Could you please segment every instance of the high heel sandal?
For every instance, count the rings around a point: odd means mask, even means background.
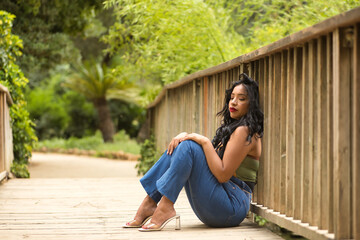
[[[138,225],[129,225],[132,223],[137,220],[135,220],[135,219],[127,223],[122,226],[124,228],[137,228],[142,227],[145,223],[146,225],[146,222],[150,220],[152,216],[148,216],[150,217],[145,218],[142,223],[141,223]]]
[[[175,216],[170,218],[165,221],[160,227],[156,228],[152,228],[153,226],[157,226],[155,225],[157,224],[151,223],[146,227],[148,228],[144,228],[142,227],[137,230],[144,232],[153,231],[159,231],[163,229],[167,224],[168,223],[173,220],[176,219],[176,221],[175,230],[179,230],[181,229],[180,220],[180,216],[178,215]]]

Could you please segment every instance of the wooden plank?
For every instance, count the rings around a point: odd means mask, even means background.
[[[5,118],[6,120],[5,112],[6,104],[6,100],[4,92],[0,92],[0,172],[5,171],[5,160],[6,162],[5,153],[5,148],[6,150],[5,141]]]
[[[311,226],[307,223],[303,223],[299,220],[297,220],[291,217],[288,217],[284,214],[280,214],[280,213],[268,208],[261,205],[258,205],[254,202],[251,207],[252,211],[256,214],[261,216],[274,223],[280,226],[296,233],[309,239],[323,240],[328,239],[335,239],[335,235],[330,233],[326,230],[320,230],[316,227]]]
[[[257,197],[257,202],[264,204],[264,176],[265,172],[264,165],[264,161],[266,161],[264,147],[262,150],[262,154],[260,158],[260,164],[258,172]],[[263,112],[266,104],[265,101],[265,80],[266,82],[264,71],[265,73],[265,62],[262,58],[259,62],[259,67],[258,71],[259,75],[258,84],[259,82],[260,102],[260,106]],[[262,143],[264,146],[264,139],[262,139]]]
[[[307,192],[307,204],[306,204],[308,216],[308,221],[312,226],[314,223],[313,216],[316,214],[319,209],[314,209],[313,202],[316,194],[319,194],[314,192],[315,185],[314,178],[314,159],[316,148],[314,145],[314,132],[315,130],[314,125],[316,125],[315,113],[317,109],[316,104],[314,100],[314,96],[316,95],[315,81],[316,75],[316,44],[316,40],[312,40],[309,42],[308,55],[308,75],[309,79],[308,84],[309,88],[308,93],[308,99],[309,103],[308,110],[309,120],[308,125],[309,133],[307,141],[308,149],[308,185],[306,190],[305,188],[305,192]]]
[[[360,161],[359,163],[360,155],[360,25],[358,24],[354,27],[353,52],[353,65],[352,69],[353,73],[352,90],[352,124],[351,128],[353,133],[352,136],[352,166],[353,170],[352,179],[353,188],[352,189],[353,195],[352,199],[353,213],[353,225],[352,223],[353,234],[352,235],[354,239],[360,239],[360,209],[359,205],[360,193]]]
[[[334,166],[333,147],[334,140],[333,129],[333,74],[332,69],[333,64],[332,37],[332,34],[327,35],[327,43],[326,48],[328,59],[327,57],[326,66],[327,77],[326,81],[327,91],[326,90],[327,96],[326,107],[327,113],[326,117],[327,121],[327,128],[326,150],[328,156],[327,161],[328,170],[327,168],[327,184],[328,188],[327,190],[329,198],[328,199],[328,210],[327,208],[328,224],[327,228],[332,234],[334,231],[334,210],[333,212],[334,206],[334,186],[333,182],[334,176],[334,169],[333,164]]]
[[[311,185],[310,180],[311,171],[310,162],[310,137],[312,126],[312,109],[311,105],[312,95],[312,80],[309,76],[309,45],[305,43],[304,48],[302,72],[302,129],[301,142],[301,162],[302,166],[301,170],[302,186],[302,202],[301,209],[302,207],[301,218],[303,222],[310,223],[310,215],[309,206],[309,198],[312,194],[309,191]]]
[[[281,94],[280,99],[280,121],[279,119],[280,147],[279,157],[280,163],[280,172],[279,177],[280,181],[279,183],[280,189],[279,212],[283,214],[286,212],[286,201],[287,189],[286,185],[287,165],[287,151],[286,132],[288,127],[287,122],[288,124],[287,117],[287,87],[288,89],[287,82],[287,71],[288,67],[287,64],[288,56],[287,58],[288,52],[284,50],[281,55],[281,80],[280,89]]]
[[[273,136],[272,126],[273,120],[272,122],[274,111],[273,113],[272,94],[273,84],[273,80],[272,73],[273,75],[272,64],[272,57],[268,57],[270,58],[267,58],[267,74],[268,78],[267,91],[268,104],[267,111],[266,116],[267,114],[267,121],[264,127],[266,129],[268,129],[267,134],[267,144],[266,142],[267,149],[266,160],[267,158],[266,165],[266,171],[267,169],[266,178],[267,183],[268,181],[267,187],[268,191],[266,194],[268,201],[266,206],[268,206],[272,209],[274,207],[273,203],[274,199],[273,188],[274,190],[273,181],[274,176],[272,176],[273,172],[272,171],[272,156],[273,150],[272,146]]]
[[[205,106],[204,105],[204,83],[205,79],[203,77],[200,81],[199,88],[199,106]],[[204,112],[205,108],[203,107],[201,107],[199,110],[199,132],[200,134],[204,134],[204,125],[203,121],[204,117]]]
[[[208,77],[204,77],[204,81],[203,90],[204,91],[203,96],[203,116],[204,116],[203,121],[204,128],[203,129],[203,134],[206,136],[208,136],[208,120],[209,116],[208,111],[209,106],[208,102],[209,98],[208,94],[209,90],[209,86],[208,86],[209,81]]]
[[[309,202],[309,192],[306,192],[310,189],[309,174],[310,176],[309,167],[309,153],[310,149],[309,144],[309,136],[310,128],[312,128],[312,125],[310,125],[310,116],[311,112],[310,107],[310,99],[312,84],[310,84],[309,71],[309,61],[308,44],[304,44],[303,50],[304,48],[302,62],[303,60],[302,71],[302,124],[301,149],[301,166],[302,164],[301,172],[302,192],[301,199],[302,197],[301,208],[302,210],[301,215],[301,219],[305,222],[309,223],[310,214],[308,206]]]
[[[219,96],[216,91],[218,88],[217,89],[218,83],[217,85],[218,81],[220,81],[222,73],[220,73],[213,79],[212,84],[212,90],[211,88],[212,96],[212,107],[210,107],[211,111],[211,116],[209,116],[209,119],[211,119],[211,124],[212,122],[211,129],[209,135],[210,140],[215,134],[216,128],[217,130],[216,117],[216,113],[217,108],[216,107],[218,102],[222,102],[221,101],[219,98]]]
[[[269,70],[269,59],[268,56],[265,60],[264,77],[265,75],[264,94],[264,102],[265,100],[264,109],[264,135],[263,154],[264,178],[263,180],[264,184],[264,204],[269,207],[270,200],[269,195],[270,197],[270,178],[271,174],[270,169],[270,160],[271,162],[270,155],[271,132],[271,128],[269,127],[271,115],[271,103],[270,99],[271,95],[270,89],[271,83],[270,85]]]
[[[0,85],[0,95],[3,94],[5,94],[6,104],[7,102],[8,106],[11,106],[13,103],[12,97],[11,96],[7,87],[6,87],[1,84]]]
[[[7,172],[6,171],[2,171],[1,173],[0,171],[0,182],[7,178]]]
[[[350,174],[351,170],[350,151],[349,147],[351,146],[350,137],[350,128],[351,124],[350,117],[350,91],[351,75],[350,48],[346,46],[346,41],[344,31],[344,29],[336,29],[333,34],[333,54],[334,58],[333,62],[334,88],[334,99],[333,108],[334,128],[333,126],[334,142],[333,146],[334,152],[334,208],[335,234],[336,238],[341,239],[351,238],[351,229],[352,225],[349,221],[351,214],[351,197],[350,189],[351,183]]]
[[[278,107],[279,105],[277,100],[278,82],[276,65],[277,65],[278,54],[270,56],[270,63],[271,63],[269,72],[271,75],[272,80],[271,81],[271,109],[272,113],[270,127],[271,125],[271,138],[270,149],[271,147],[270,154],[271,152],[270,159],[270,170],[271,168],[270,187],[271,195],[270,197],[271,201],[271,205],[268,206],[274,209],[278,210],[279,196],[279,192],[278,173],[277,175],[279,164],[278,158],[277,158],[279,150],[278,145],[276,148],[274,143],[279,140],[278,121],[279,116],[278,111]]]
[[[296,92],[295,88],[294,67],[294,49],[289,49],[288,58],[287,81],[288,79],[287,88],[287,97],[286,106],[287,110],[286,125],[286,140],[287,144],[286,159],[287,163],[286,180],[286,212],[285,212],[287,216],[294,216],[295,186],[295,134],[296,130],[295,128]]]
[[[300,48],[295,48],[294,53],[294,67],[295,89],[295,93],[294,93],[296,101],[295,109],[295,170],[295,178],[294,180],[295,184],[294,207],[294,219],[301,219],[302,209],[302,197],[303,193],[302,176],[301,147],[302,131],[303,126],[302,123],[302,90],[303,92],[302,85],[302,48],[298,47]]]
[[[327,109],[327,68],[326,64],[327,60],[330,56],[327,53],[327,41],[326,37],[323,37],[318,40],[317,55],[318,66],[317,77],[317,106],[318,110],[317,111],[318,119],[316,127],[317,131],[317,138],[315,143],[318,147],[318,153],[316,157],[319,170],[320,197],[317,198],[315,197],[314,207],[320,209],[319,215],[315,215],[316,220],[316,225],[321,229],[328,229],[329,222],[328,213],[329,203],[328,182],[327,176],[328,172],[328,158],[327,143],[328,135],[327,128],[328,130]]]
[[[282,166],[281,165],[281,155],[280,151],[281,147],[281,142],[278,141],[281,139],[280,124],[281,120],[282,122],[281,115],[281,96],[282,92],[278,92],[282,90],[281,81],[282,83],[281,77],[282,79],[281,70],[282,66],[281,65],[281,53],[276,53],[273,58],[273,79],[272,100],[273,112],[274,114],[272,120],[272,124],[273,128],[272,137],[273,139],[271,147],[273,151],[271,162],[272,174],[273,178],[272,182],[273,194],[274,198],[273,207],[274,210],[279,211],[280,207],[280,196],[282,189],[280,177],[281,177]]]
[[[150,234],[140,232],[135,229],[125,229],[120,226],[133,217],[145,194],[137,177],[124,179],[118,178],[98,179],[13,179],[0,186],[0,234],[3,239],[74,239],[78,238],[87,239],[195,239],[203,238],[208,239],[218,239],[225,235],[231,237],[235,237],[239,239],[283,239],[268,230],[246,220],[240,226],[232,228],[210,228],[201,223],[191,209],[184,191],[182,191],[175,205],[177,213],[181,215],[182,230],[176,232],[173,228],[174,224],[170,222],[164,231],[156,232]],[[11,192],[12,197],[16,196],[16,200],[9,198]],[[79,198],[81,194],[85,197]],[[30,189],[34,190],[32,194]],[[80,193],[76,191],[80,189]]]

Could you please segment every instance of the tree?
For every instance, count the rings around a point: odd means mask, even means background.
[[[83,43],[87,37],[94,39],[94,33],[90,34],[89,26],[93,32],[96,25],[102,25],[96,21],[96,12],[102,12],[102,0],[64,0],[60,1],[26,0],[0,0],[0,8],[17,16],[14,22],[13,32],[19,36],[23,41],[23,55],[18,59],[18,63],[22,70],[29,80],[29,86],[32,88],[40,84],[42,80],[49,77],[50,70],[55,68],[57,65],[67,63],[79,57],[82,53],[77,44],[80,40]],[[97,48],[105,48],[104,44],[99,44],[97,35],[97,44],[92,44],[93,49],[98,52],[102,52]],[[83,47],[89,44],[82,44]],[[107,30],[100,32],[101,34]]]
[[[90,101],[91,101],[97,111],[99,120],[99,128],[105,142],[112,142],[115,131],[113,121],[112,121],[108,104],[107,99],[120,99],[126,101],[136,101],[136,96],[138,92],[133,86],[133,85],[120,76],[114,74],[106,64],[102,64],[92,61],[85,61],[84,63],[80,63],[74,66],[74,72],[63,85],[85,96]]]
[[[212,9],[207,6],[203,1],[192,0],[186,1],[166,1],[154,0],[156,1],[142,0],[137,1],[129,0],[109,0],[104,3],[107,8],[113,8],[117,20],[103,39],[109,46],[108,51],[113,54],[120,54],[127,63],[135,65],[137,70],[133,73],[137,75],[140,82],[145,80],[152,85],[167,84],[177,80],[189,74],[226,61],[236,56],[236,41],[228,34],[223,31],[225,27],[219,24]]]
[[[296,0],[292,1],[284,0],[261,0],[257,1],[241,0],[190,0],[186,1],[176,0],[172,1],[150,0],[106,0],[104,4],[106,8],[113,8],[117,20],[103,39],[109,45],[108,52],[121,54],[127,62],[136,66],[139,81],[145,79],[153,84],[159,83],[168,84],[194,72],[213,66],[254,50],[284,37],[292,33],[332,16],[360,5],[359,0],[338,0],[334,1],[322,0]]]
[[[241,0],[204,0],[215,12],[216,18],[220,21],[226,21],[226,34],[234,34],[242,36],[242,41],[239,42],[238,53],[240,55],[250,52],[287,36],[326,19],[359,6],[360,6],[360,0],[335,0],[331,1],[325,0],[294,0],[290,1],[286,0],[259,0],[255,1]]]

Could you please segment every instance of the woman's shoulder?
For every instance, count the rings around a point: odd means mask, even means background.
[[[233,132],[231,137],[240,138],[247,138],[247,137],[249,134],[249,130],[248,126],[238,126]]]
[[[238,126],[234,131],[233,133],[236,134],[244,134],[248,135],[249,133],[249,127],[247,126]]]

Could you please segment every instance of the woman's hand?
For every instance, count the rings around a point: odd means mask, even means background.
[[[202,135],[195,133],[190,133],[192,134],[188,134],[182,138],[181,139],[180,141],[191,140],[195,141],[197,143],[202,146],[202,145],[208,141],[211,141],[208,138]]]
[[[189,135],[185,132],[183,132],[181,133],[172,139],[168,147],[167,154],[170,155],[173,153],[174,149],[178,146],[181,141],[181,139],[185,137],[187,135]]]

